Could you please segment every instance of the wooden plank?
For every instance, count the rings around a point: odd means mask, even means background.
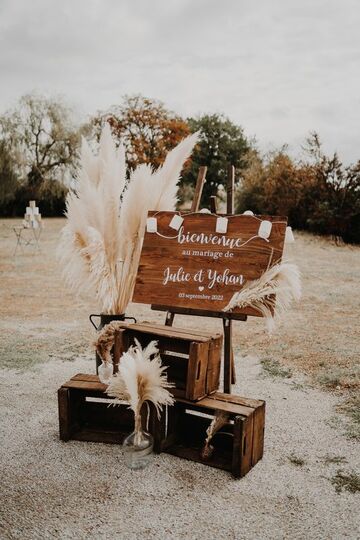
[[[223,401],[219,401],[212,399],[212,395],[201,399],[195,403],[187,399],[178,398],[177,401],[197,410],[206,409],[213,411],[218,410],[231,414],[232,416],[239,415],[246,417],[251,415],[253,413],[253,409],[250,407],[239,405],[240,404],[228,403]]]
[[[223,338],[221,335],[211,340],[209,348],[209,354],[207,375],[206,382],[206,393],[209,394],[218,390],[220,377],[221,363],[221,354]]]
[[[195,333],[193,329],[191,330],[183,328],[173,327],[172,326],[165,323],[165,326],[171,326],[171,327],[175,332],[180,330],[181,334],[187,334],[191,336],[199,337],[205,337],[207,340],[212,339],[217,339],[222,338],[222,334],[217,332],[216,333],[207,331],[202,329],[196,330],[196,332]],[[175,313],[172,314],[175,315]]]
[[[235,418],[234,427],[234,437],[233,446],[232,461],[231,466],[232,474],[237,478],[241,477],[241,464],[242,458],[243,436],[244,426],[245,422],[245,418],[239,416]]]
[[[227,213],[233,216],[234,212],[234,195],[235,173],[235,168],[232,164],[228,166],[227,185]],[[231,388],[231,384],[236,384],[236,375],[234,358],[234,354],[232,344],[232,337],[231,335],[230,352],[230,390]],[[224,353],[224,359],[225,357],[225,352],[228,348],[225,344]],[[231,321],[230,323],[230,333],[231,331]]]
[[[231,393],[232,367],[231,363],[232,353],[232,329],[231,320],[223,320],[224,336],[224,347],[223,370],[223,384],[225,393]]]
[[[246,475],[252,467],[252,457],[253,435],[253,415],[245,419],[240,417],[236,417],[234,424],[234,442],[233,453],[232,472],[235,477],[242,477]]]
[[[220,312],[224,309],[234,293],[239,291],[245,282],[259,278],[268,267],[281,259],[287,222],[285,218],[280,220],[274,216],[251,216],[247,215],[229,216],[226,233],[216,233],[216,216],[209,214],[196,214],[184,215],[184,223],[177,233],[168,226],[175,213],[167,212],[157,212],[156,216],[159,234],[146,232],[137,277],[133,301],[167,306],[172,312],[174,307],[197,309]],[[273,223],[272,230],[268,240],[258,237],[259,222],[266,218]],[[249,307],[235,312],[258,316],[263,315],[255,309]],[[150,211],[149,216],[155,215]]]
[[[195,309],[180,307],[172,307],[171,309],[174,314],[198,316],[215,318],[228,319],[242,321],[247,321],[247,315],[241,313],[235,312],[227,313],[220,311],[212,311],[200,309]],[[164,305],[152,304],[151,307],[152,310],[161,311],[168,311],[169,307]]]
[[[191,212],[197,212],[199,209],[203,187],[206,181],[206,177],[207,167],[202,165],[199,169],[196,185],[194,196],[191,207]]]
[[[169,328],[168,326],[164,325],[133,323],[121,323],[121,328],[127,329],[133,332],[137,332],[153,334],[158,336],[174,338],[174,337],[188,341],[207,342],[209,338],[207,336],[186,330],[180,328],[174,327]]]
[[[80,373],[78,374],[77,374],[71,378],[71,381],[77,381],[75,380],[82,381],[95,382],[99,382],[99,378],[98,375],[92,374],[86,374]]]
[[[99,382],[84,381],[80,380],[70,380],[63,384],[62,387],[66,388],[70,388],[79,389],[96,392],[105,392],[107,385],[103,384]]]
[[[228,394],[219,392],[215,392],[217,393],[212,394],[211,399],[213,399],[241,405],[247,406],[255,409],[259,407],[264,407],[264,400],[258,400],[235,395],[233,394]]]
[[[265,419],[265,402],[263,405],[257,408],[254,412],[254,432],[252,454],[252,467],[262,458],[264,450],[264,441]]]
[[[227,214],[234,214],[234,196],[235,174],[235,168],[232,164],[228,166],[227,179]]]
[[[199,399],[206,395],[206,380],[208,364],[209,350],[209,340],[204,343],[200,343],[192,342],[190,346],[189,360],[187,377],[186,394],[186,398],[190,400]]]
[[[58,390],[58,407],[59,429],[59,433],[60,439],[64,441],[68,441],[71,437],[71,433],[69,403],[69,390],[63,387]]]
[[[236,384],[236,370],[235,365],[234,352],[232,344],[231,345],[231,384],[234,385]]]

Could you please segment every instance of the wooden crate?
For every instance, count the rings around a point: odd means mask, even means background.
[[[182,399],[177,399],[175,405],[164,410],[159,420],[155,414],[151,415],[152,426],[151,431],[154,437],[154,448],[157,453],[164,452],[194,461],[203,463],[209,466],[230,471],[234,477],[242,477],[262,458],[264,445],[265,407],[265,401],[250,399],[228,394],[216,393],[195,403]],[[230,423],[221,428],[210,443],[214,446],[214,451],[210,458],[205,460],[200,456],[206,436],[206,430],[210,424],[216,409],[230,413]]]
[[[126,436],[134,430],[134,415],[127,404],[110,406],[112,399],[104,393],[107,386],[99,382],[98,375],[77,374],[64,384],[58,391],[59,425],[60,439],[65,441],[74,440],[109,443],[121,443]],[[144,428],[146,428],[146,410],[144,406]]]
[[[123,352],[127,351],[129,347],[135,343],[135,337],[144,347],[152,340],[157,341],[163,365],[167,366],[167,372],[168,380],[175,383],[175,387],[171,391],[175,397],[185,398],[189,400],[197,400],[216,391],[219,385],[222,345],[222,334],[212,334],[205,332],[196,332],[163,325],[121,323],[121,328],[116,333],[115,339],[114,354],[115,371],[117,371],[117,365]]]

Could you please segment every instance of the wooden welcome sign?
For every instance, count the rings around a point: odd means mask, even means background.
[[[201,213],[180,215],[174,212],[150,212],[144,239],[133,298],[133,302],[216,311],[222,311],[227,305],[235,292],[239,291],[247,281],[257,279],[271,266],[280,260],[282,255],[287,223],[287,219],[283,217],[240,215],[219,216],[212,214]],[[235,309],[237,313],[260,316],[259,312],[250,307],[245,309]]]

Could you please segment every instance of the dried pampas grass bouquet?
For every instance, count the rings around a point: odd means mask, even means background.
[[[132,469],[142,469],[147,465],[153,446],[153,440],[151,435],[143,430],[142,423],[142,409],[144,404],[151,402],[159,416],[163,406],[173,405],[173,398],[168,389],[174,385],[168,381],[165,373],[166,367],[162,366],[156,341],[152,341],[143,349],[135,338],[136,345],[122,355],[119,367],[119,372],[113,376],[107,389],[107,394],[117,400],[125,400],[134,413],[134,431],[125,439],[124,444],[126,465]],[[118,401],[114,401],[115,406]]]
[[[90,292],[96,295],[103,314],[123,314],[132,296],[141,249],[141,243],[149,210],[174,210],[177,200],[177,186],[184,163],[189,157],[198,139],[198,133],[188,136],[169,152],[162,166],[155,171],[148,165],[141,165],[131,172],[128,180],[126,174],[125,149],[121,143],[117,150],[107,123],[101,132],[99,152],[97,156],[93,154],[87,142],[83,139],[81,153],[81,165],[75,189],[70,191],[66,200],[66,211],[67,223],[62,231],[58,254],[67,283],[76,292]]]

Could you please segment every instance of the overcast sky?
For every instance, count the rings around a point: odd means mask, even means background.
[[[208,112],[224,112],[233,121],[243,126],[249,136],[255,135],[260,149],[267,150],[287,142],[294,153],[300,151],[300,145],[311,129],[318,131],[328,152],[337,150],[346,162],[360,159],[360,0],[71,0],[0,0],[0,113],[13,106],[21,95],[34,90],[51,95],[63,95],[82,116],[119,102],[122,95],[136,93],[162,100],[171,109],[185,116]]]

